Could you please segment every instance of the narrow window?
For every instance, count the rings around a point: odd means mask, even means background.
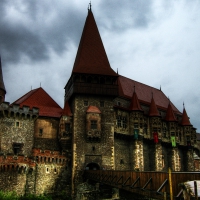
[[[70,123],[65,123],[65,131],[69,132],[70,130]]]
[[[91,129],[97,129],[97,121],[95,120],[91,120]]]
[[[84,106],[88,106],[88,101],[85,100],[84,102]]]
[[[43,129],[41,127],[39,130],[39,136],[42,136],[43,134]]]
[[[121,116],[117,116],[117,127],[122,127],[121,120]]]
[[[123,116],[122,121],[123,128],[127,128],[127,119],[128,118],[124,117]]]
[[[20,123],[18,121],[15,123],[16,127],[19,127],[20,125]]]

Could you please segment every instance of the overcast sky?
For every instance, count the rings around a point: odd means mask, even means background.
[[[92,0],[92,10],[98,27],[112,68],[116,71],[118,67],[119,74],[159,89],[161,85],[162,91],[168,96],[175,106],[182,112],[184,101],[186,110],[191,122],[200,133],[200,19],[200,0],[123,0]],[[0,0],[0,52],[2,59],[4,81],[7,92],[5,100],[11,103],[32,89],[42,86],[59,105],[63,108],[64,96],[64,87],[70,76],[87,13],[87,8],[90,0],[75,0],[71,1],[61,0]]]

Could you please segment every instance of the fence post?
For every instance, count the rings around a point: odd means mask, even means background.
[[[171,168],[169,168],[169,179],[170,193],[170,200],[173,200],[173,196],[172,183],[171,172]]]
[[[198,200],[198,196],[197,187],[197,183],[198,182],[194,181],[194,188],[195,196],[195,200]]]
[[[164,192],[164,200],[167,200],[167,194],[168,193]]]

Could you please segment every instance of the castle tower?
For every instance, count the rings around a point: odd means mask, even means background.
[[[141,123],[143,123],[143,111],[141,107],[138,99],[137,94],[134,86],[134,90],[130,105],[130,112],[131,110],[130,117],[130,130],[131,132],[134,136],[134,140],[133,145],[131,145],[132,156],[132,160],[133,166],[132,164],[132,169],[135,170],[143,171],[144,170],[144,166],[143,147],[143,132],[140,126]]]
[[[117,81],[118,75],[110,66],[100,35],[92,12],[90,7],[88,11],[88,16],[87,16],[79,45],[78,51],[76,56],[71,76],[65,88],[65,100],[70,100],[71,96],[78,93],[84,94],[103,95],[116,96],[118,93],[118,85]]]
[[[0,104],[5,101],[5,97],[6,91],[3,79],[2,67],[1,60],[1,56],[0,59]]]
[[[118,94],[118,75],[111,67],[109,62],[100,36],[91,8],[90,6],[80,41],[71,76],[65,87],[65,102],[68,101],[73,115],[72,132],[72,193],[76,191],[76,186],[82,182],[82,171],[85,169],[100,169],[104,168],[109,169],[114,169],[114,115],[112,111],[113,109],[113,100]]]

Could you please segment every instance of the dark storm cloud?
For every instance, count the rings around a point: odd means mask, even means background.
[[[149,23],[152,19],[152,1],[150,0],[149,1],[143,0],[138,0],[134,1],[130,0],[126,1],[118,1],[112,0],[108,2],[102,1],[100,4],[101,15],[103,19],[103,21],[108,20],[112,20],[111,29],[115,30],[117,29],[123,31],[130,28],[131,27],[139,28],[143,28],[147,27]],[[119,16],[125,16],[122,21]],[[112,17],[115,16],[115,18]]]
[[[18,27],[14,27],[6,25],[3,23],[1,23],[0,35],[1,35],[0,39],[1,49],[1,54],[3,55],[4,59],[10,62],[17,62],[21,59],[21,55],[26,55],[32,59],[32,60],[36,60],[47,59],[48,57],[48,50],[45,44],[44,43],[38,35],[33,33],[25,27],[19,25]]]
[[[13,9],[24,17],[21,19],[15,19],[15,15],[7,17],[8,15],[12,14],[9,8],[11,7],[10,1],[1,1],[0,4],[1,14],[2,12],[4,17],[0,19],[0,52],[6,63],[13,62],[19,62],[22,56],[24,55],[36,62],[39,61],[49,59],[49,51],[50,49],[54,51],[58,54],[61,54],[64,50],[68,49],[68,42],[71,41],[78,45],[80,35],[83,25],[85,18],[80,11],[78,15],[76,15],[77,11],[76,8],[71,7],[71,8],[64,7],[54,8],[55,5],[51,3],[52,1],[48,3],[47,1],[41,2],[42,1],[16,1],[19,3],[12,5]]]

